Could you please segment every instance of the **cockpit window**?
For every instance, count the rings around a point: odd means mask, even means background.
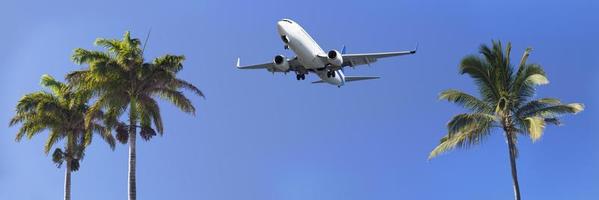
[[[293,21],[292,21],[288,19],[282,19],[282,21],[289,22],[287,23],[293,24]]]
[[[282,40],[285,44],[289,43],[289,39],[286,35],[282,35],[281,38]]]

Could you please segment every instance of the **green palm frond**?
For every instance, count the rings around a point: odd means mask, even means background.
[[[44,145],[44,152],[47,154],[57,141],[65,137],[65,135],[57,130],[51,130],[47,139]]]
[[[544,120],[546,124],[550,124],[557,125],[557,126],[561,125],[561,120],[560,122],[559,118],[545,118]]]
[[[479,143],[488,135],[496,120],[494,116],[492,115],[480,113],[476,113],[472,114],[462,114],[454,116],[452,120],[448,124],[449,133],[441,139],[440,143],[437,147],[433,149],[429,155],[429,160],[445,152],[453,149],[457,147],[460,148],[466,148]]]
[[[190,100],[181,92],[176,90],[166,89],[159,89],[155,91],[161,98],[170,102],[184,112],[188,113],[195,114],[195,108]]]
[[[476,56],[467,56],[461,61],[460,68],[460,74],[467,74],[476,81],[475,82],[484,101],[491,102],[495,103],[500,97],[499,92],[491,80],[490,67],[488,63]]]
[[[473,96],[463,92],[456,90],[445,90],[439,95],[439,99],[446,100],[455,103],[473,111],[485,113],[492,113],[493,109],[487,104],[483,101]]]
[[[532,111],[536,110],[550,106],[558,105],[562,104],[560,100],[555,98],[541,98],[536,100],[530,101],[524,105],[518,108],[519,107],[514,107],[514,112],[518,117],[522,117],[522,114],[531,112]]]
[[[488,47],[488,46],[484,44],[480,46],[479,51],[485,58],[485,62],[491,66],[493,66],[489,68],[491,80],[492,80],[493,88],[498,91],[500,96],[502,96],[501,91],[508,89],[512,81],[512,76],[513,70],[507,61],[507,58],[503,51],[502,45],[500,41],[492,41],[492,47]],[[511,49],[511,44],[508,43],[509,49]]]
[[[85,142],[85,145],[88,145],[93,137],[90,135],[93,134],[91,130],[104,140],[109,146],[113,151],[116,145],[116,141],[112,134],[111,133],[111,129],[103,126],[97,123],[93,123],[89,132],[89,137],[87,134],[86,140],[90,140]]]
[[[555,105],[537,109],[532,110],[522,115],[525,117],[534,116],[534,117],[553,118],[558,117],[564,114],[576,114],[584,110],[584,105],[579,103],[570,103],[572,104],[567,104]]]
[[[475,125],[479,125],[488,126],[486,125],[492,126],[497,119],[494,115],[483,113],[466,113],[462,114],[459,114],[455,116],[448,122],[447,127],[449,135],[459,132],[465,129],[477,128],[479,127]]]
[[[47,74],[43,74],[41,78],[40,84],[45,87],[49,89],[56,95],[60,95],[66,92],[65,90],[67,89],[65,84],[56,80],[51,76]]]
[[[202,91],[192,84],[186,81],[180,79],[176,79],[176,78],[174,79],[168,83],[167,84],[169,87],[179,89],[184,89],[188,90],[192,92],[198,96],[205,98],[205,97]]]
[[[162,135],[164,130],[160,109],[157,102],[153,99],[147,96],[143,96],[139,98],[139,101],[142,105],[142,109],[144,113],[143,115],[149,119],[151,119],[154,124],[156,128],[158,133]]]
[[[540,65],[532,64],[528,64],[521,67],[521,71],[517,74],[515,79],[509,92],[514,100],[517,104],[517,105],[521,104],[527,100],[534,95],[535,91],[535,86],[546,84],[548,84],[548,79],[546,78],[544,70],[542,69]]]
[[[75,49],[73,54],[70,58],[77,64],[86,64],[97,62],[107,61],[111,59],[111,57],[109,54],[99,51],[91,51],[80,48],[76,48],[78,49]]]
[[[165,70],[171,72],[176,73],[180,71],[183,67],[183,64],[182,64],[185,59],[185,57],[184,56],[166,55],[154,59],[153,63],[157,68]]]
[[[97,46],[100,46],[105,48],[109,50],[109,52],[113,54],[117,54],[122,51],[123,48],[121,44],[121,41],[115,39],[111,39],[99,38],[93,43]]]

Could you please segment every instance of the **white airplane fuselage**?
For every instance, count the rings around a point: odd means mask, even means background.
[[[323,81],[333,85],[340,86],[344,85],[345,81],[345,77],[342,70],[334,70],[335,75],[331,77],[327,77],[327,70],[323,70],[328,63],[318,58],[318,55],[327,55],[323,50],[305,30],[297,23],[284,20],[277,21],[277,28],[278,32],[281,37],[286,37],[288,41],[286,44],[296,55],[299,61],[306,70],[314,71],[319,77]],[[300,73],[308,73],[307,72],[297,72]]]

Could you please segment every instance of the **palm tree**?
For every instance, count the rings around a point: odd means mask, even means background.
[[[574,114],[583,110],[583,104],[578,103],[564,104],[559,100],[554,98],[545,98],[533,99],[536,86],[548,84],[548,80],[541,66],[537,64],[526,64],[531,48],[526,49],[515,72],[510,62],[511,43],[508,43],[504,53],[501,43],[493,41],[492,48],[482,44],[479,50],[483,57],[471,55],[464,58],[460,65],[460,74],[467,74],[475,80],[481,99],[474,96],[458,90],[447,90],[442,92],[439,98],[461,105],[472,112],[455,115],[447,124],[448,134],[441,139],[439,145],[429,154],[429,160],[456,147],[461,148],[466,148],[479,143],[491,133],[492,128],[497,127],[503,129],[507,140],[514,191],[516,200],[520,200],[520,192],[517,175],[516,160],[518,153],[516,144],[518,134],[530,137],[534,143],[543,135],[543,131],[546,125],[561,125],[559,117],[564,114]]]
[[[64,149],[56,148],[52,155],[52,160],[60,167],[62,163],[66,163],[64,196],[64,200],[70,200],[71,184],[71,172],[79,170],[80,160],[83,159],[85,147],[91,143],[92,133],[96,133],[103,139],[114,149],[115,141],[110,132],[110,130],[101,125],[99,121],[102,117],[102,113],[98,112],[90,113],[90,124],[86,127],[84,121],[84,117],[88,110],[87,102],[90,96],[89,93],[75,91],[68,85],[58,81],[48,75],[43,75],[40,84],[51,91],[40,91],[28,94],[21,98],[16,107],[16,113],[10,122],[10,126],[22,124],[16,135],[16,141],[21,141],[24,136],[29,139],[45,130],[49,130],[49,134],[44,146],[44,151],[47,155],[54,145],[61,140],[66,139]]]
[[[91,107],[86,120],[91,120],[91,114],[98,110],[106,109],[105,123],[109,127],[116,127],[117,138],[120,142],[129,144],[129,165],[128,180],[129,200],[136,200],[136,129],[141,128],[139,133],[143,140],[148,140],[157,133],[163,134],[163,125],[160,110],[155,98],[158,97],[173,104],[185,113],[195,114],[195,108],[190,100],[182,93],[182,89],[189,90],[199,96],[204,97],[203,93],[192,84],[177,78],[177,74],[183,67],[184,56],[166,55],[156,58],[150,63],[144,62],[143,53],[140,40],[131,38],[130,33],[126,32],[121,40],[100,38],[95,41],[95,45],[106,48],[106,51],[93,51],[82,49],[76,49],[72,57],[77,64],[86,64],[90,67],[84,70],[74,71],[67,75],[67,79],[80,89],[93,91],[97,99]],[[128,117],[129,121],[128,125],[117,121],[119,117],[128,110]]]

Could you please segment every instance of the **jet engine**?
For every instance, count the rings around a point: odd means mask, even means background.
[[[342,55],[338,52],[340,51],[334,50],[332,50],[328,52],[327,57],[329,63],[335,66],[339,67],[343,64],[343,60]]]
[[[282,55],[278,55],[273,59],[274,67],[275,65],[275,70],[278,71],[287,72],[289,69],[290,67],[287,58]]]

